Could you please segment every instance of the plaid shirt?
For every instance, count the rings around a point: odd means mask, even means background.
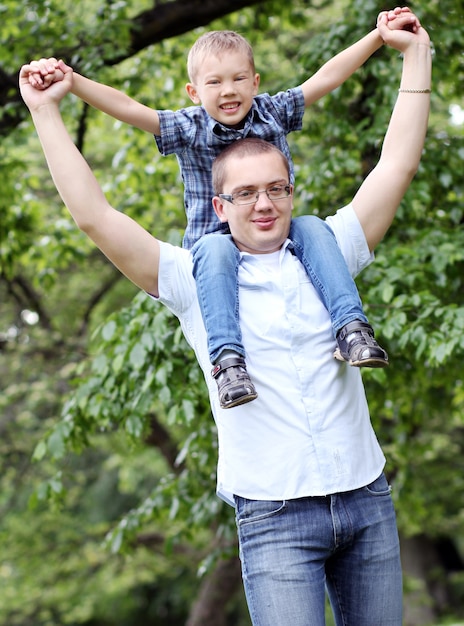
[[[293,179],[293,165],[286,137],[288,133],[301,129],[305,106],[302,89],[298,87],[272,96],[264,93],[255,97],[252,107],[246,118],[242,129],[235,129],[224,126],[209,116],[202,106],[193,106],[175,111],[157,111],[160,119],[160,136],[154,136],[161,155],[176,154],[179,164],[184,185],[184,199],[187,218],[187,226],[182,245],[189,250],[203,234],[225,230],[227,225],[221,223],[215,214],[212,205],[213,190],[211,172],[213,161],[223,148],[238,139],[249,137],[258,137],[274,144],[284,153],[289,160]]]

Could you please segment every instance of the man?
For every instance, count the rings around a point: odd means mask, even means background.
[[[334,342],[329,316],[287,240],[293,206],[287,161],[275,147],[259,140],[245,140],[228,147],[217,159],[213,168],[214,208],[220,220],[229,224],[231,235],[241,254],[239,271],[240,321],[248,352],[249,369],[260,395],[254,402],[225,411],[220,408],[210,367],[206,338],[197,299],[190,252],[159,241],[109,205],[91,171],[69,137],[59,113],[59,102],[72,86],[72,70],[67,71],[63,80],[40,92],[28,82],[31,65],[21,68],[20,80],[22,95],[30,110],[57,189],[77,223],[116,266],[140,288],[160,299],[177,315],[205,373],[219,436],[218,494],[235,506],[245,589],[253,626],[324,625],[324,588],[326,584],[337,624],[349,626],[400,626],[402,597],[398,536],[389,487],[383,474],[385,460],[372,428],[359,371],[333,359]],[[387,13],[380,17],[379,28],[385,42],[403,53],[402,82],[378,164],[363,183],[350,204],[328,220],[352,274],[356,274],[371,261],[371,251],[381,241],[418,167],[427,127],[431,73],[431,57],[429,36],[418,22],[412,30],[390,30]]]

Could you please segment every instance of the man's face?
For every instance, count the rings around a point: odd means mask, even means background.
[[[293,209],[292,186],[291,193],[288,197],[277,200],[272,200],[264,193],[260,193],[257,201],[252,204],[242,205],[237,205],[216,196],[213,200],[213,206],[220,220],[228,223],[231,233],[238,248],[242,251],[254,254],[263,254],[278,251],[288,236]],[[289,185],[288,173],[281,157],[275,153],[264,153],[264,154],[242,157],[231,157],[227,162],[227,175],[224,185],[223,194],[232,194],[243,190],[258,191],[268,190],[274,185]]]
[[[232,127],[239,126],[251,108],[253,101],[253,97],[257,94],[259,82],[259,75],[254,73],[247,56],[240,52],[229,52],[218,57],[213,55],[205,58],[195,79],[195,83],[185,85],[189,96],[195,104],[201,104],[212,118],[224,125]]]

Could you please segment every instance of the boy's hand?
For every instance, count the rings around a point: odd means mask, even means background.
[[[380,23],[384,22],[384,18],[386,18],[388,27],[391,30],[405,30],[416,34],[421,26],[419,20],[416,15],[412,13],[408,7],[395,7],[397,8],[387,11],[383,11],[378,15],[377,22],[377,28]]]
[[[30,68],[29,79],[30,85],[35,88],[41,90],[47,89],[52,83],[62,81],[65,75],[71,68],[65,64],[62,60],[59,61],[54,58],[42,59],[33,61],[27,66]]]

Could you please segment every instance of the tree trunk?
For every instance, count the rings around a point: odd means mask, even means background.
[[[422,535],[409,538],[402,538],[401,543],[402,562],[406,586],[404,608],[404,626],[423,626],[436,623],[441,613],[451,606],[451,601],[446,582],[447,574],[441,553],[434,541],[426,536]]]
[[[228,603],[241,587],[241,569],[238,557],[234,557],[227,560],[220,560],[216,567],[204,580],[201,586],[198,597],[191,610],[186,626],[226,626],[227,622],[225,609]]]

